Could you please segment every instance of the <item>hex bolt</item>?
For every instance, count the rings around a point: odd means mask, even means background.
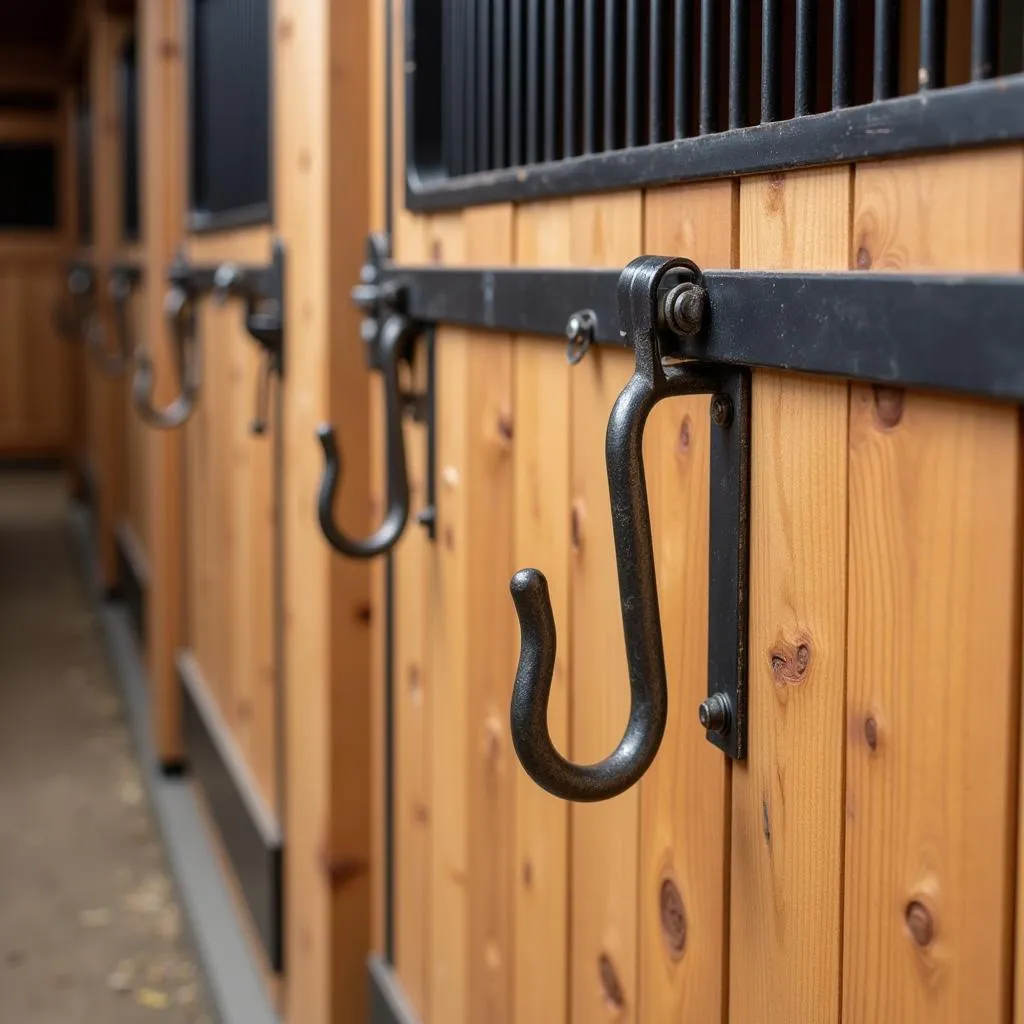
[[[730,426],[733,420],[733,405],[729,395],[722,393],[717,393],[711,398],[710,409],[710,413],[712,421],[716,426],[724,428]]]
[[[701,725],[708,731],[721,735],[727,734],[731,727],[731,705],[728,697],[720,693],[714,693],[699,705],[699,717]]]
[[[664,295],[661,306],[661,318],[663,326],[678,336],[691,336],[699,333],[703,325],[707,302],[707,294],[703,287],[690,281],[684,281],[674,286]]]

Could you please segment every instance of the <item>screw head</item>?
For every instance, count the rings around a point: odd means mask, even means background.
[[[566,353],[567,361],[572,365],[578,363],[585,355],[594,339],[597,323],[596,316],[592,310],[586,309],[571,314],[567,322],[565,332],[568,342]]]
[[[701,725],[707,730],[722,735],[727,734],[731,727],[731,705],[727,695],[716,693],[707,698],[699,707],[699,718]]]
[[[731,425],[733,418],[733,405],[729,396],[723,393],[716,393],[712,398],[710,406],[710,413],[712,421],[716,426],[723,427],[727,427]]]

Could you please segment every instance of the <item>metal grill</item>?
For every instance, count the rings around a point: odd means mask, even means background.
[[[270,0],[191,0],[191,193],[192,227],[197,231],[270,220]]]
[[[139,125],[138,106],[138,72],[136,42],[133,36],[125,46],[120,56],[118,71],[122,124],[123,230],[125,239],[131,241],[138,240],[140,233]]]
[[[0,143],[0,230],[51,230],[57,227],[57,207],[56,154],[55,147],[48,143]]]
[[[600,157],[638,153],[631,166],[639,184],[644,180],[639,152],[671,146],[682,166],[689,151],[710,152],[709,138],[751,138],[764,148],[782,132],[750,132],[751,126],[782,126],[818,114],[840,115],[854,107],[879,108],[914,94],[1014,74],[1022,68],[1021,0],[669,0],[409,0],[407,7],[407,92],[410,206],[455,205],[454,197],[488,199],[519,194],[583,191],[623,184],[622,159],[616,181],[603,180]],[[725,167],[719,154],[717,167],[682,175],[711,177],[747,169]],[[779,154],[777,165],[829,161],[818,156],[797,161]],[[823,123],[858,123],[834,115]]]

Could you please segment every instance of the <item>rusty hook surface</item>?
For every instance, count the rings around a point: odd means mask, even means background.
[[[718,391],[722,377],[718,368],[693,363],[665,366],[657,334],[661,320],[660,287],[669,274],[700,284],[700,270],[688,260],[643,256],[626,266],[618,285],[620,324],[635,351],[635,372],[614,404],[606,432],[606,461],[631,700],[629,719],[619,744],[604,760],[591,764],[576,764],[563,757],[553,744],[548,727],[548,705],[556,654],[556,630],[546,580],[537,569],[523,569],[512,578],[510,587],[521,629],[521,648],[511,705],[511,723],[514,746],[524,768],[536,783],[558,797],[582,802],[613,798],[637,782],[651,764],[659,748],[667,722],[667,685],[649,507],[643,460],[643,431],[652,407],[665,398]]]
[[[398,368],[400,360],[407,355],[418,332],[418,326],[401,315],[391,315],[384,323],[381,331],[379,367],[383,375],[386,425],[387,473],[387,510],[383,521],[371,535],[362,539],[352,539],[336,524],[333,514],[334,501],[342,470],[340,457],[333,427],[324,423],[317,429],[317,437],[324,452],[325,466],[319,488],[317,505],[319,524],[327,540],[336,551],[350,558],[368,558],[385,553],[392,548],[401,536],[409,517],[410,493],[407,474],[404,436],[402,426],[403,399],[399,385]]]

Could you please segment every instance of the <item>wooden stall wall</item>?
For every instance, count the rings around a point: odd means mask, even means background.
[[[705,740],[695,712],[706,686],[709,429],[707,397],[665,401],[648,422],[645,449],[671,701],[669,729],[655,765],[636,788],[605,804],[565,804],[540,791],[519,768],[507,720],[519,640],[507,582],[514,569],[533,564],[547,573],[559,638],[548,725],[559,749],[577,762],[601,758],[620,740],[629,702],[604,458],[607,415],[633,364],[628,352],[591,351],[577,367],[566,366],[563,339],[515,338],[444,328],[437,339],[437,541],[412,524],[392,555],[394,756],[393,964],[402,988],[424,1024],[693,1021],[1007,1023],[1013,1011],[1021,607],[1021,433],[1016,407],[776,373],[753,374],[749,757],[733,765]],[[1002,272],[1024,270],[1024,153],[1019,146],[422,216],[404,211],[400,55],[395,68],[395,259],[415,264],[619,267],[643,252],[689,256],[706,268]],[[406,426],[414,511],[426,490],[423,430]],[[388,882],[377,860],[379,899]]]
[[[68,149],[63,105],[59,102],[56,111],[22,111],[12,108],[0,108],[0,144],[47,143],[55,146],[57,163],[57,204],[58,226],[56,230],[0,230],[0,459],[65,457],[71,440],[71,416],[72,354],[54,329],[53,312],[64,291],[63,266],[70,242],[67,198],[63,185]],[[42,89],[60,100],[59,82],[28,71],[15,75],[12,67],[0,73],[0,88]]]

